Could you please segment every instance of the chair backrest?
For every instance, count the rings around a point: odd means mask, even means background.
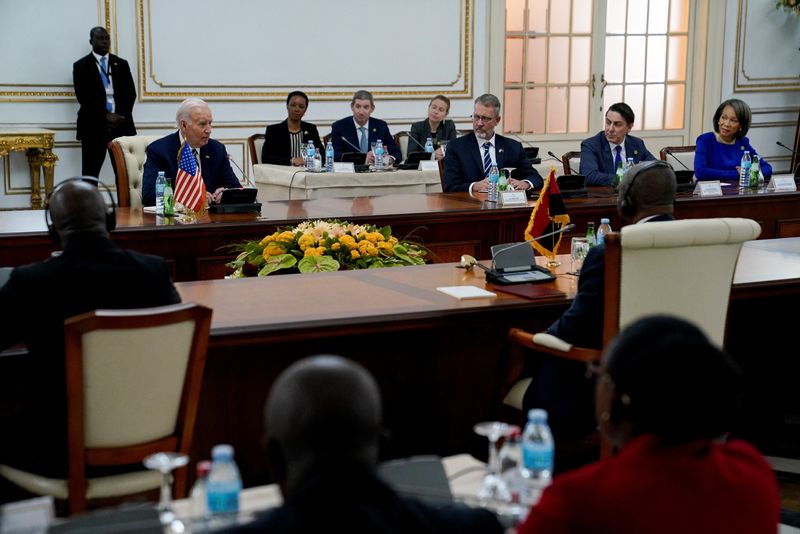
[[[687,146],[668,146],[661,149],[659,153],[660,159],[668,162],[673,166],[675,170],[694,170],[694,157],[696,150],[696,145],[689,145]],[[678,162],[675,161],[677,158]]]
[[[743,242],[757,238],[761,231],[760,226],[754,220],[738,218],[717,218],[713,219],[692,219],[631,225],[622,228],[621,232],[606,235],[604,338],[604,347],[618,331],[637,319],[649,314],[670,314],[694,322],[714,343],[723,346],[729,295],[739,252]]]
[[[159,136],[124,136],[112,140],[108,145],[112,155],[112,163],[116,171],[116,183],[119,207],[140,207],[142,203],[141,197],[143,168],[146,157],[146,148],[150,143],[159,138]]]
[[[403,161],[406,159],[408,155],[409,135],[409,131],[401,131],[394,134],[394,140],[396,144],[399,147]]]
[[[250,156],[251,164],[261,164],[261,153],[265,138],[265,134],[254,134],[248,137],[248,144]]]
[[[98,310],[67,319],[65,323],[65,345],[68,417],[69,481],[69,506],[71,513],[84,510],[86,502],[86,467],[138,464],[149,454],[170,451],[188,453],[192,440],[210,328],[212,310],[192,303],[186,303],[154,308],[123,310]],[[175,474],[175,493],[180,496],[186,493],[186,469]]]
[[[569,151],[562,155],[561,159],[564,173],[566,175],[572,174],[572,168],[579,172],[580,162],[580,151]]]

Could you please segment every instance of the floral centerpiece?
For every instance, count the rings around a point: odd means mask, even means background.
[[[420,244],[393,237],[389,226],[379,228],[372,225],[360,225],[342,221],[313,220],[304,222],[294,227],[282,228],[258,241],[250,241],[229,246],[233,250],[240,252],[236,259],[226,265],[229,278],[237,278],[268,275],[279,270],[290,269],[297,270],[301,273],[332,271],[343,269],[361,269],[423,264],[426,251]]]

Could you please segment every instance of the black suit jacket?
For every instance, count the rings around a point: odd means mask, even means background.
[[[132,111],[136,97],[136,92],[128,61],[109,53],[109,69],[111,76],[111,82],[114,89],[115,113],[125,117],[125,121],[112,132],[108,132],[107,127],[105,90],[94,55],[90,53],[73,64],[73,79],[76,96],[80,105],[77,121],[77,139],[96,138],[112,139],[120,136],[137,135],[132,115]]]
[[[265,133],[265,138],[261,154],[261,163],[285,165],[291,165],[291,146],[287,119],[279,123],[267,126]],[[302,142],[307,144],[309,140],[314,143],[314,147],[319,149],[324,163],[324,155],[325,149],[320,138],[317,128],[314,124],[303,121],[301,121]]]
[[[614,157],[603,130],[596,135],[581,142],[580,173],[586,175],[586,185],[613,185],[616,177],[616,169],[613,164]],[[647,149],[642,139],[627,134],[624,141],[626,157],[631,158],[637,163],[656,159]]]
[[[444,161],[444,176],[445,192],[467,192],[471,183],[484,179],[483,157],[475,133],[470,133],[447,143]],[[513,167],[512,176],[517,179],[530,181],[535,189],[541,189],[543,185],[543,179],[529,161],[520,142],[496,134],[495,139],[495,149],[496,161],[498,168]]]
[[[142,198],[143,206],[155,206],[155,182],[159,171],[164,171],[166,176],[171,179],[174,188],[174,181],[178,168],[178,153],[181,146],[178,131],[153,142],[147,146],[142,185]],[[220,187],[231,188],[242,188],[241,184],[234,174],[227,156],[225,145],[211,138],[208,143],[200,149],[201,171],[203,180],[208,192],[213,192]]]
[[[408,135],[413,138],[408,141],[407,155],[413,152],[424,151],[424,147],[427,137],[431,136],[430,124],[427,118],[423,120],[412,124]],[[442,140],[448,142],[457,138],[457,133],[454,122],[448,119],[444,119],[440,124],[435,135],[432,140],[436,149],[441,145]],[[417,143],[422,145],[421,147]]]
[[[0,290],[0,309],[4,310],[4,318],[0,325],[0,351],[18,342],[26,343],[29,352],[15,379],[26,383],[29,396],[23,416],[11,424],[14,430],[2,423],[4,434],[14,438],[0,440],[0,456],[14,465],[31,469],[38,473],[55,476],[66,476],[66,434],[65,371],[63,337],[64,319],[96,309],[142,308],[178,303],[180,299],[170,279],[170,271],[163,258],[124,250],[105,237],[75,237],[60,256],[51,257],[44,261],[14,268],[8,281]]]
[[[336,161],[341,160],[342,154],[350,152],[359,152],[355,147],[359,147],[359,138],[354,121],[353,116],[348,116],[333,123],[331,129],[331,139],[334,149]],[[396,162],[400,162],[402,157],[399,148],[395,142],[386,122],[371,116],[368,123],[368,140],[370,144],[378,139],[382,141],[385,151],[394,158]],[[349,141],[353,146],[342,140],[342,136]]]
[[[503,529],[493,513],[484,509],[472,509],[460,504],[437,508],[398,495],[374,474],[365,471],[363,467],[341,468],[330,470],[322,469],[302,482],[280,507],[268,511],[252,523],[233,528],[226,532],[310,533],[315,532],[422,533],[480,533],[485,534],[502,533]]]

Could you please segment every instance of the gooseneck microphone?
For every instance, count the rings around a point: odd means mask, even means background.
[[[414,137],[409,133],[408,136],[414,143],[423,149],[424,152],[425,150],[425,146],[422,144]]]
[[[497,259],[502,255],[513,249],[524,245],[528,245],[539,240],[573,230],[576,225],[572,223],[560,227],[560,229],[532,238],[528,240],[514,243],[507,246],[498,251],[493,257],[491,271],[496,272],[497,268],[496,267]]]
[[[340,139],[349,145],[353,148],[358,152],[360,153],[364,153],[360,148],[352,143],[347,139],[343,136],[340,136]]]
[[[548,151],[547,154],[551,157],[555,159],[557,161],[563,163],[563,161],[555,155],[552,151]],[[569,169],[570,169],[571,173],[576,175],[580,175],[580,173],[574,170],[576,169],[572,168],[568,160],[567,165]]]
[[[227,153],[227,157],[229,161],[230,162],[239,170],[243,178],[245,178],[246,182],[247,182],[248,186],[255,188],[255,186],[250,180],[250,179],[243,170],[237,163],[229,153]]]
[[[776,144],[789,151],[795,156],[797,155],[797,151],[791,148],[779,141],[776,141]],[[796,179],[797,178],[800,177],[800,162],[797,163],[799,164],[795,167],[794,171],[794,175]]]
[[[676,161],[686,170],[692,172],[694,172],[685,165],[680,159],[675,156],[671,150],[665,150],[665,153],[669,155]]]

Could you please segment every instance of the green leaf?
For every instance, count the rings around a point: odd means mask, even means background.
[[[266,276],[278,270],[292,267],[297,264],[297,259],[290,254],[283,254],[281,255],[273,256],[266,260],[264,267],[259,271],[258,276]]]
[[[305,256],[298,264],[299,271],[302,273],[319,272],[330,272],[339,270],[340,264],[336,260],[329,256]]]
[[[383,235],[384,239],[388,241],[391,236],[391,227],[389,226],[384,226],[378,230],[381,235]]]

